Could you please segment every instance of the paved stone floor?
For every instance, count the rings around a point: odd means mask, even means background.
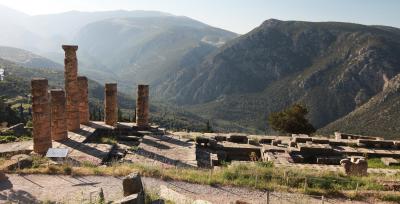
[[[40,201],[55,201],[63,203],[95,203],[98,198],[98,193],[102,187],[107,201],[115,200],[122,197],[122,182],[121,178],[105,176],[104,177],[96,176],[74,177],[69,176],[47,175],[12,175],[8,175],[8,181],[0,181],[0,203],[5,203],[10,201],[13,203],[40,203]],[[209,201],[215,204],[220,204],[231,203],[239,200],[257,204],[266,203],[267,196],[266,192],[246,188],[228,187],[214,187],[206,185],[190,184],[190,183],[175,181],[167,181],[151,178],[143,178],[144,185],[146,189],[155,193],[159,192],[161,186],[165,186],[185,196],[195,199],[200,199]],[[286,204],[305,203],[317,204],[321,203],[321,197],[312,197],[299,194],[290,193],[270,192],[270,202]],[[361,202],[354,202],[342,199],[325,199],[323,203],[363,203]]]
[[[167,167],[177,166],[192,167],[197,167],[197,164],[195,150],[195,144],[192,142],[188,142],[183,139],[169,135],[145,135],[142,140],[139,146],[139,149],[133,153],[126,155],[125,160],[129,160],[133,162],[144,163],[151,165],[157,165]]]

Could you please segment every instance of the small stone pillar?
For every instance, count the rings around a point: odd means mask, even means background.
[[[117,124],[118,115],[117,104],[117,84],[115,83],[108,83],[106,84],[105,85],[105,101],[104,105],[105,109],[105,117],[104,117],[106,125],[114,126],[114,128]]]
[[[51,119],[49,101],[48,87],[48,83],[47,79],[41,78],[34,78],[31,82],[32,106],[32,111],[33,133],[33,149],[35,153],[41,154],[45,154],[48,149],[52,147],[51,132]]]
[[[89,109],[88,90],[88,81],[87,77],[83,76],[78,76],[78,84],[80,93],[79,108],[79,115],[80,123],[83,124],[88,124],[89,122]]]
[[[68,137],[67,127],[66,120],[66,112],[65,108],[66,104],[65,97],[65,93],[63,90],[59,89],[52,89],[54,90],[50,90],[51,106],[51,138],[56,141],[62,141],[67,139]]]
[[[142,128],[146,128],[150,125],[148,125],[149,111],[149,85],[138,85],[137,93],[136,106],[136,122],[138,127]]]
[[[64,59],[65,67],[65,86],[66,96],[67,126],[68,131],[75,131],[80,129],[79,108],[79,98],[80,100],[77,73],[77,65],[78,65],[77,61],[76,52],[79,46],[73,45],[63,45],[62,47],[65,52],[65,61]]]

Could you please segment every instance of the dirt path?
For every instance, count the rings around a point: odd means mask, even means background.
[[[16,175],[12,174],[8,175],[8,181],[4,181],[0,182],[0,203],[4,203],[8,201],[23,203],[38,203],[41,201],[55,201],[65,203],[88,203],[96,201],[100,188],[102,188],[104,192],[106,200],[115,200],[122,197],[122,191],[121,178],[106,176],[94,176],[76,177],[56,175]],[[145,188],[157,193],[159,192],[161,186],[165,186],[172,190],[189,197],[193,199],[201,199],[220,204],[234,202],[238,200],[245,201],[252,203],[267,203],[267,193],[246,188],[226,187],[214,187],[206,185],[200,185],[174,181],[167,181],[151,178],[143,178]],[[270,195],[270,203],[321,203],[321,198],[314,198],[298,194],[293,194],[272,192]],[[362,203],[360,202],[352,202],[344,200],[327,200],[323,203]]]

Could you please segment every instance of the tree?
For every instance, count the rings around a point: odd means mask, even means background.
[[[310,134],[316,131],[312,124],[305,118],[308,112],[307,108],[304,106],[299,104],[295,104],[280,112],[271,113],[268,118],[268,122],[270,126],[273,130],[282,132],[286,133],[301,134]]]

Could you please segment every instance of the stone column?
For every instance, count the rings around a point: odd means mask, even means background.
[[[149,85],[138,85],[137,93],[136,106],[136,122],[138,127],[142,128],[146,128],[150,125],[148,125],[149,111]]]
[[[88,90],[88,81],[87,77],[83,76],[78,76],[78,84],[80,93],[79,108],[79,115],[80,123],[83,124],[88,124],[89,122],[89,109]]]
[[[66,100],[67,122],[67,127],[68,131],[74,131],[79,130],[80,126],[79,113],[79,90],[77,76],[77,62],[76,51],[78,48],[78,46],[72,45],[63,45],[62,47],[65,52],[65,61],[64,59],[65,67],[65,82]]]
[[[114,128],[117,124],[118,115],[117,104],[117,84],[115,83],[108,83],[106,84],[105,85],[105,101],[104,105],[105,107],[105,114],[104,119],[105,117],[105,122],[107,125],[114,126]]]
[[[67,139],[68,137],[67,127],[66,120],[66,109],[65,111],[66,104],[65,97],[65,93],[63,90],[59,89],[52,89],[54,90],[50,90],[51,106],[51,138],[56,141],[62,141]]]
[[[41,154],[45,154],[48,149],[52,147],[51,132],[51,121],[49,101],[48,87],[48,83],[47,79],[41,78],[34,78],[31,82],[32,106],[32,111],[33,133],[33,149],[35,153]]]

